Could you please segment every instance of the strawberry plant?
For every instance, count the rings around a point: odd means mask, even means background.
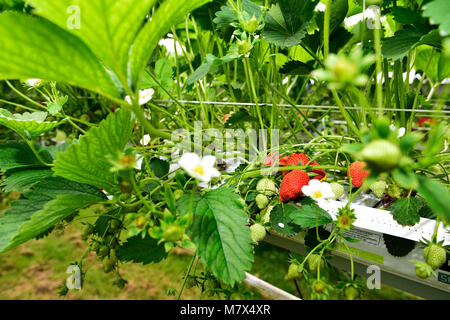
[[[92,251],[119,288],[127,284],[120,272],[123,263],[158,263],[178,246],[195,253],[183,277],[183,287],[169,293],[180,298],[185,287],[196,287],[217,297],[244,298],[239,286],[254,262],[254,248],[268,236],[301,236],[308,253],[290,258],[287,280],[303,282],[310,288],[309,298],[326,299],[335,296],[351,300],[361,298],[365,290],[355,278],[352,231],[362,217],[354,207],[370,197],[372,207],[388,210],[397,226],[422,228],[421,219],[433,220],[435,230],[422,240],[423,259],[413,261],[418,278],[432,278],[448,259],[448,243],[442,239],[450,224],[450,208],[448,79],[450,75],[449,1],[439,0],[420,1],[316,0],[215,0],[75,1],[26,0],[0,2],[0,161],[2,192],[20,194],[0,212],[0,253],[35,238],[39,239],[76,221],[83,224],[81,239],[87,243],[87,252],[75,263],[85,278],[86,254]],[[403,258],[416,247],[415,241],[396,237],[387,230],[384,240],[388,253]],[[336,251],[344,252],[350,260],[350,276],[333,286],[334,272],[331,261]],[[82,215],[84,208],[95,205],[97,209],[93,222]],[[336,212],[324,209],[329,202],[340,205]],[[200,261],[208,272],[199,274],[194,266]],[[73,288],[64,284],[59,292],[66,294]]]

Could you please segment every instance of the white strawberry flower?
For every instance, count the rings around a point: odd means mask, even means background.
[[[150,135],[146,134],[147,135],[144,135],[140,141],[140,144],[144,146],[148,145],[149,144],[151,140]]]
[[[335,197],[330,185],[326,182],[322,182],[316,179],[311,179],[308,184],[307,186],[303,186],[302,188],[302,192],[307,196],[311,197],[314,201],[319,201],[332,198]]]
[[[399,138],[403,136],[404,136],[404,135],[406,131],[404,127],[402,127],[398,129],[397,133],[397,137]],[[393,132],[394,130],[395,132],[396,128],[394,124],[392,124],[391,123],[390,128]]]
[[[65,272],[71,275],[66,279],[66,287],[70,290],[78,289],[79,291],[81,288],[81,271],[79,266],[77,265],[70,265]]]
[[[147,89],[141,90],[139,92],[139,105],[141,105],[145,104],[151,100],[153,96],[154,92],[155,91],[151,88]],[[131,98],[128,95],[127,97],[126,95],[125,100],[128,104],[132,104]]]
[[[179,165],[191,176],[204,182],[209,182],[212,178],[220,176],[220,173],[214,166],[216,159],[215,157],[210,155],[200,158],[197,154],[193,153],[184,153],[178,162]]]
[[[32,87],[36,87],[40,85],[42,83],[42,79],[28,79],[24,82],[27,84]]]

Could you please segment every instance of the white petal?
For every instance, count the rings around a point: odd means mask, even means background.
[[[131,105],[132,103],[130,96],[126,96],[125,99],[126,102]]]
[[[208,174],[212,177],[219,177],[221,175],[219,171],[215,168],[212,168],[208,169]]]
[[[183,169],[188,170],[194,169],[196,165],[200,164],[201,161],[199,156],[197,154],[193,153],[184,153],[178,162],[178,163]]]
[[[302,193],[307,196],[311,196],[312,192],[311,191],[311,187],[307,186],[303,186],[301,189]]]
[[[42,80],[40,79],[27,79],[26,82],[28,85],[33,86],[37,86],[41,84]]]
[[[400,137],[404,136],[405,132],[406,131],[404,127],[400,127],[402,128],[399,128],[398,133],[398,137]]]
[[[209,155],[204,157],[203,156],[201,163],[202,161],[202,165],[206,168],[213,167],[216,161],[216,157],[212,156],[213,155]]]
[[[146,134],[146,136],[145,134],[141,140],[140,139],[140,144],[143,145],[148,145],[151,139],[150,140],[150,135]]]
[[[320,189],[321,185],[321,182],[319,180],[315,179],[311,179],[309,182],[308,186],[312,188],[313,189]]]
[[[139,93],[139,104],[142,105],[146,103],[152,99],[154,92],[154,90],[150,88],[151,89],[140,90]]]

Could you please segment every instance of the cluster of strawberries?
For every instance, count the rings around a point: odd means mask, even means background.
[[[308,185],[310,179],[308,172],[316,174],[311,179],[323,180],[326,176],[325,170],[317,168],[306,171],[298,169],[290,170],[282,170],[284,176],[280,188],[279,199],[284,202],[294,199],[302,195],[301,187]],[[316,161],[312,161],[303,153],[294,153],[290,155],[282,157],[278,156],[280,166],[320,166]],[[269,155],[265,162],[265,166],[271,166],[274,162],[273,156]]]
[[[288,170],[282,170],[284,178],[281,182],[279,196],[280,201],[285,202],[295,199],[303,195],[302,191],[302,187],[309,184],[310,179],[322,180],[326,178],[326,174],[324,170],[319,168],[315,169],[313,169],[306,171],[300,169]],[[316,161],[312,161],[303,153],[294,153],[288,156],[279,155],[278,157],[280,166],[320,166]],[[348,178],[351,179],[353,185],[360,188],[365,178],[369,175],[370,171],[364,169],[366,164],[360,161],[356,161],[350,165],[348,173]],[[267,166],[272,166],[275,160],[273,156],[269,155],[266,159],[264,165]],[[316,175],[310,177],[308,173]]]

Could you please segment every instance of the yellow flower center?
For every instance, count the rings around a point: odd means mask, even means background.
[[[201,165],[196,165],[196,166],[192,171],[197,173],[201,175],[202,177],[204,174],[204,167]]]
[[[315,190],[317,191],[313,191],[312,194],[313,198],[318,198],[316,199],[321,198],[322,198],[322,192],[319,190]]]
[[[124,155],[126,156],[123,156],[120,160],[121,165],[124,166],[130,166],[134,164],[134,158],[128,155]]]
[[[338,224],[343,227],[348,227],[352,222],[350,218],[346,216],[342,216],[344,217],[339,217],[338,220]]]
[[[40,85],[42,82],[42,80],[37,80],[35,83],[35,85]]]

